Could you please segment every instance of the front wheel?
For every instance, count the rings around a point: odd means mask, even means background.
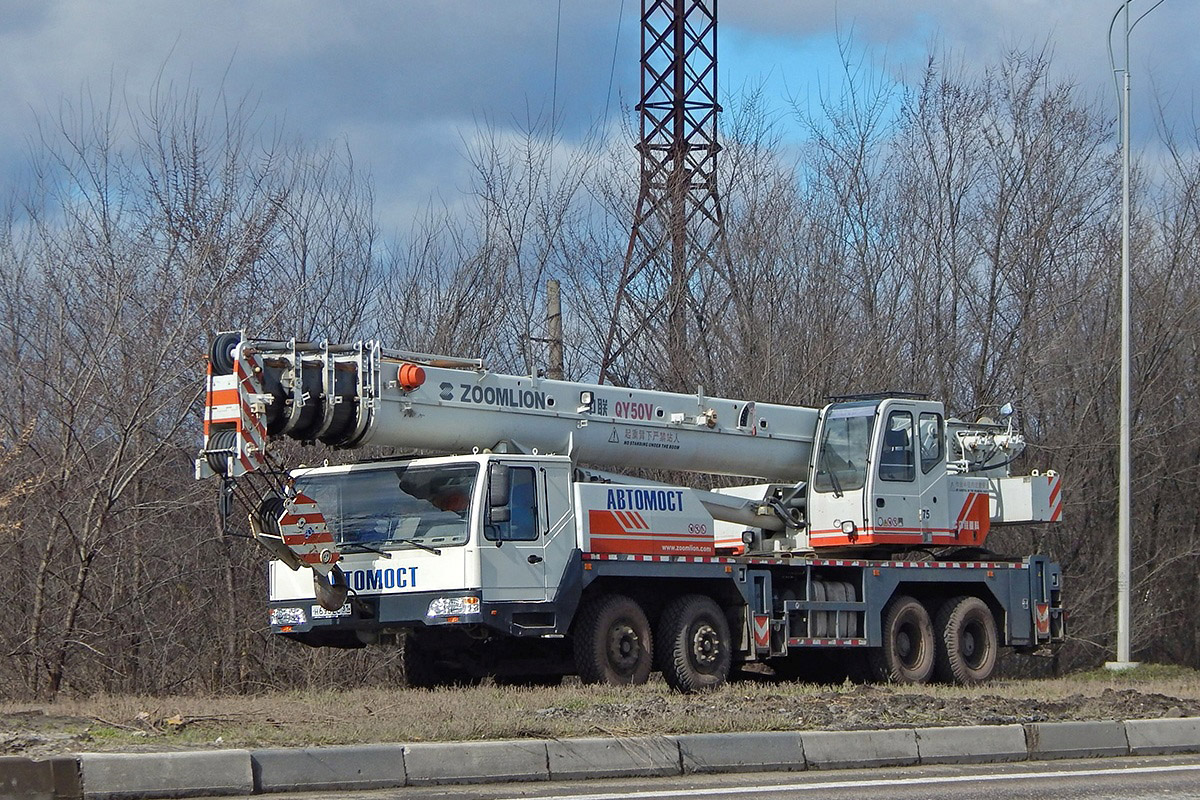
[[[967,685],[980,683],[989,679],[997,663],[999,641],[995,621],[986,603],[977,597],[964,596],[948,600],[937,615],[937,640],[936,671],[941,680]]]
[[[593,598],[580,611],[574,638],[574,652],[577,670],[582,683],[589,684],[627,685],[646,683],[651,670],[652,644],[649,624],[645,614],[637,603],[627,596],[612,594]]]
[[[657,659],[665,680],[671,688],[684,693],[689,693],[717,688],[727,680],[732,659],[729,625],[719,606],[709,597],[702,595],[685,595],[675,599],[667,605],[660,620],[656,636]]]
[[[895,598],[889,605],[885,613],[882,627],[883,645],[872,653],[871,661],[877,678],[890,682],[917,684],[927,682],[933,674],[935,659],[935,647],[932,623],[928,612],[922,604],[913,597],[901,595]]]

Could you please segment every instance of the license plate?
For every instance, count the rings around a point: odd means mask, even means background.
[[[313,619],[324,618],[334,618],[338,617],[349,616],[351,612],[350,604],[348,602],[334,611],[330,611],[319,605],[313,605],[311,608],[311,615]]]

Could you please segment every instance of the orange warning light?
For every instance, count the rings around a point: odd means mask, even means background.
[[[426,376],[423,368],[415,364],[408,363],[404,363],[399,366],[397,378],[400,388],[407,392],[411,391],[423,385]]]

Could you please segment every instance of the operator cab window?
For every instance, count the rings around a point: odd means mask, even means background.
[[[915,480],[915,467],[913,433],[913,417],[910,411],[892,411],[889,415],[883,433],[882,453],[879,468],[879,477],[886,481],[908,482]]]
[[[814,485],[814,491],[841,496],[845,492],[861,489],[866,481],[868,457],[874,420],[874,404],[853,403],[831,408],[823,426],[823,432],[818,447]]]
[[[941,462],[943,457],[944,443],[943,423],[941,415],[933,413],[922,413],[919,417],[918,427],[919,435],[922,473],[928,473]]]

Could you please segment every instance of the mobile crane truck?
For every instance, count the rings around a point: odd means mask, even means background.
[[[1060,567],[1043,556],[999,557],[983,549],[992,526],[1058,522],[1062,513],[1061,477],[1051,471],[1011,477],[1009,466],[1025,446],[1006,405],[998,421],[947,419],[942,404],[910,393],[837,398],[819,409],[494,373],[480,361],[406,352],[367,342],[339,345],[251,338],[229,331],[212,342],[197,478],[220,477],[225,514],[237,496],[250,506],[250,533],[269,550],[270,630],[312,646],[351,647],[390,642],[402,647],[409,683],[420,686],[492,676],[500,683],[551,683],[575,673],[586,683],[641,684],[656,669],[675,690],[687,692],[720,686],[733,668],[759,661],[786,676],[830,655],[862,662],[881,681],[978,683],[992,675],[1001,646],[1027,653],[1050,648],[1065,637]],[[282,437],[344,449],[380,445],[444,455],[281,469],[268,444]],[[665,470],[751,478],[751,484],[708,491],[621,476],[596,468]]]

